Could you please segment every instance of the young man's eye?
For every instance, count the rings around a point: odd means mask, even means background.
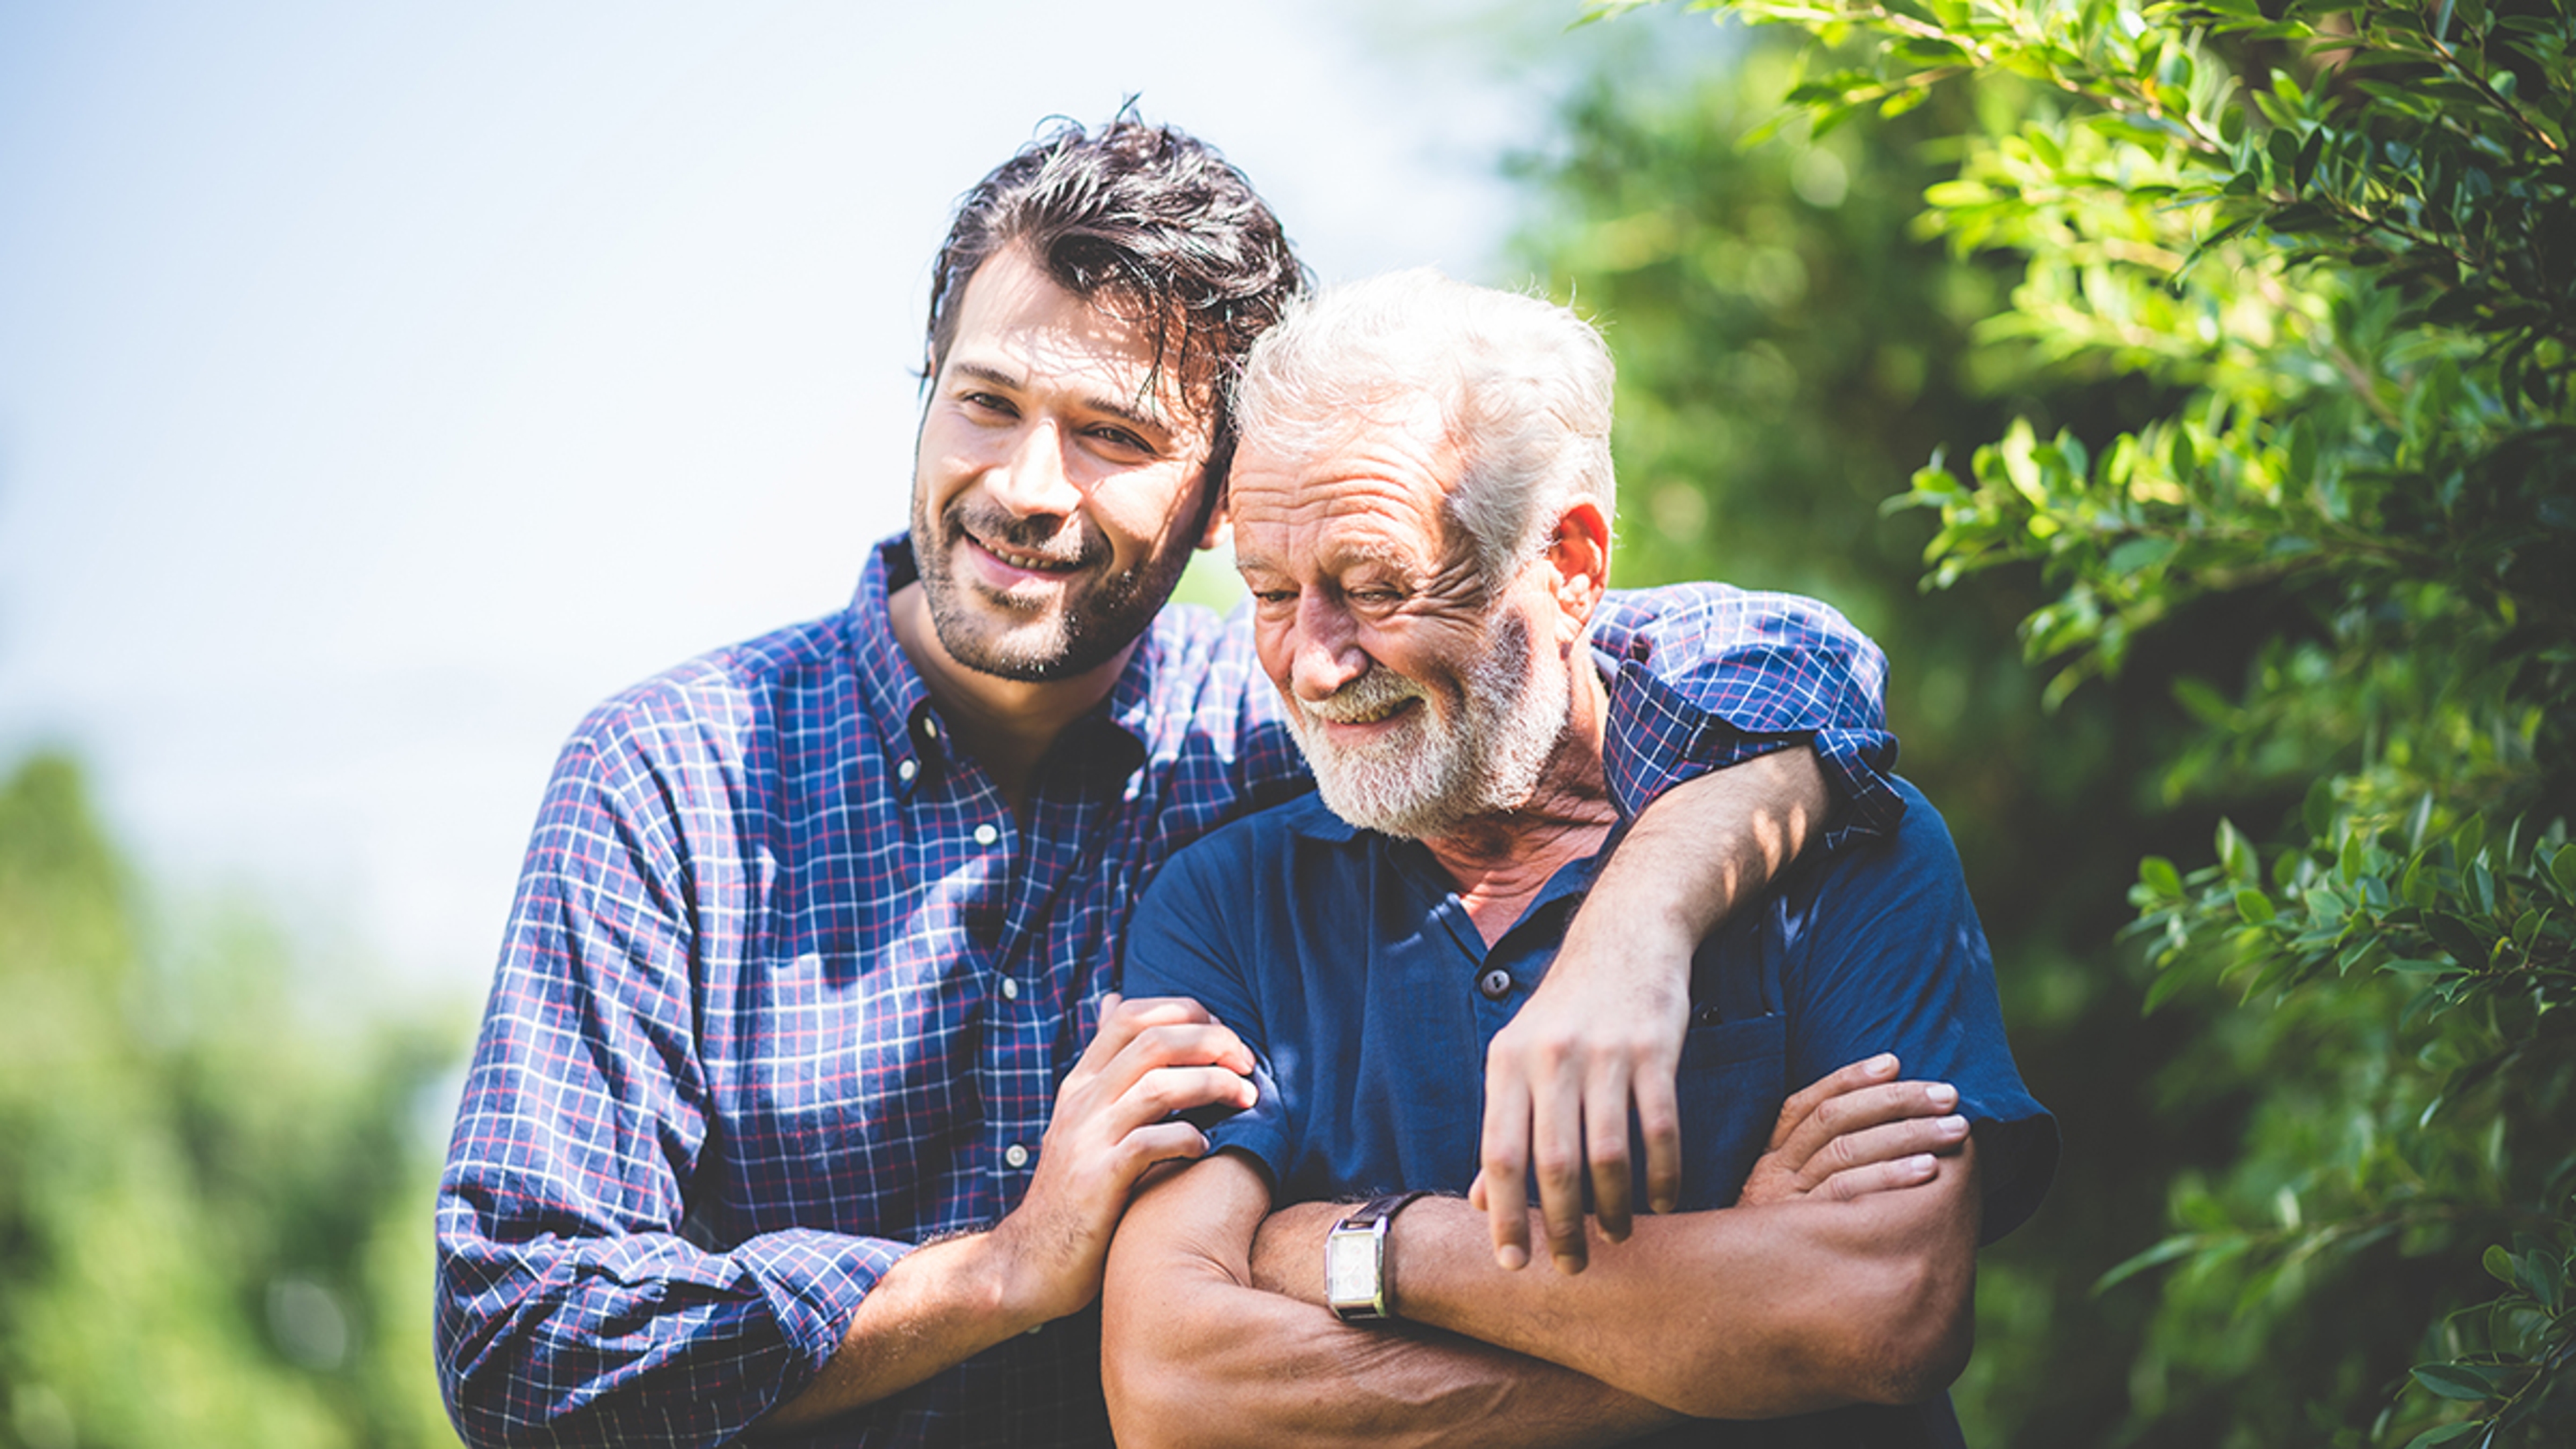
[[[1013,414],[1014,410],[1008,400],[996,394],[984,391],[970,391],[959,395],[959,401],[969,408],[977,411],[1005,415]]]
[[[1117,449],[1143,454],[1152,453],[1152,448],[1141,437],[1125,429],[1113,427],[1100,427],[1092,430],[1092,437]]]

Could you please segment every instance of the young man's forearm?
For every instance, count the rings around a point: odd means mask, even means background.
[[[1522,1182],[1534,1164],[1548,1250],[1562,1271],[1580,1272],[1586,1257],[1581,1182],[1590,1176],[1600,1225],[1614,1241],[1628,1232],[1632,1152],[1644,1155],[1649,1209],[1672,1211],[1680,1189],[1679,1120],[1673,1082],[1687,1022],[1690,960],[1698,946],[1737,905],[1759,894],[1821,828],[1829,794],[1813,751],[1800,744],[1672,786],[1643,811],[1601,869],[1538,990],[1489,1049],[1480,1200],[1490,1205],[1493,1251],[1507,1267],[1527,1260]],[[1642,1137],[1632,1145],[1627,1136],[1632,1106]]]

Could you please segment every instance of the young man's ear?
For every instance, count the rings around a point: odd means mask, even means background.
[[[1216,485],[1216,495],[1210,505],[1204,530],[1196,545],[1202,551],[1214,549],[1229,544],[1231,528],[1228,491],[1225,484],[1221,482]]]
[[[1587,625],[1607,586],[1611,543],[1609,522],[1598,502],[1583,498],[1567,506],[1558,519],[1544,555],[1551,568],[1550,590],[1571,637]]]

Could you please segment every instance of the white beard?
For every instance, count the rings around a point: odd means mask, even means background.
[[[1464,701],[1444,714],[1420,685],[1377,664],[1323,702],[1290,701],[1289,721],[1329,809],[1350,824],[1393,836],[1421,839],[1443,836],[1473,817],[1518,809],[1531,799],[1571,720],[1571,692],[1537,687],[1529,629],[1517,615],[1506,615],[1495,628],[1484,651],[1466,667]],[[1403,726],[1371,741],[1347,744],[1327,739],[1326,721],[1376,718],[1407,699],[1419,701]]]

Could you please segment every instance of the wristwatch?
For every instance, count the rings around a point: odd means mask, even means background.
[[[1390,1220],[1400,1209],[1425,1193],[1411,1191],[1378,1196],[1339,1222],[1327,1236],[1325,1258],[1327,1302],[1332,1310],[1344,1322],[1371,1322],[1392,1319],[1390,1276],[1386,1270],[1385,1241]]]

